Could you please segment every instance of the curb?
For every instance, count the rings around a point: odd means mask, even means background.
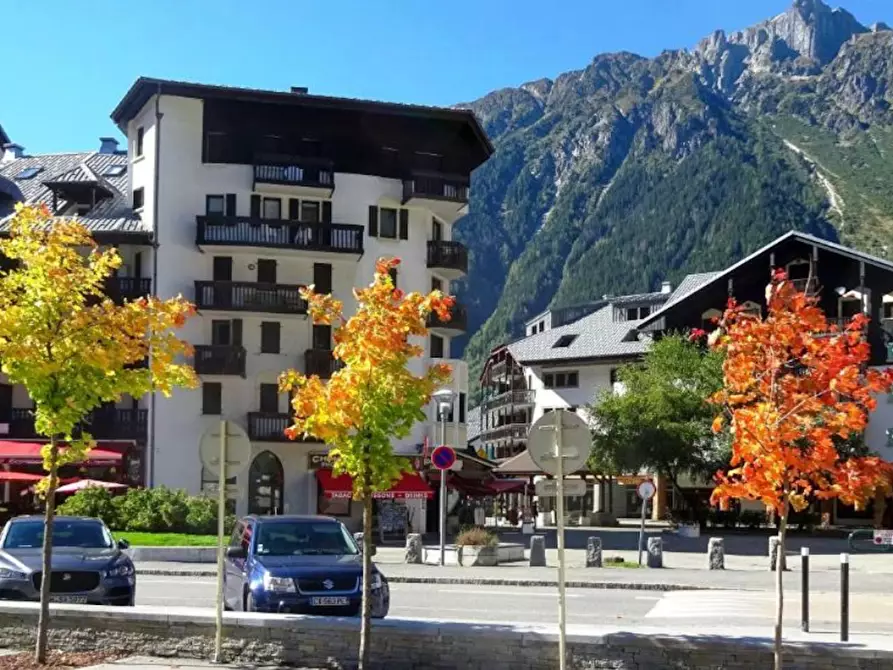
[[[392,576],[388,576],[388,582],[398,584],[471,585],[490,586],[535,587],[557,587],[557,580],[533,580],[486,578]],[[614,590],[629,590],[665,592],[674,591],[717,590],[718,587],[665,583],[628,583],[622,582],[569,580],[565,583],[567,588]],[[218,576],[215,570],[137,569],[136,574],[146,576],[198,577],[205,578]]]

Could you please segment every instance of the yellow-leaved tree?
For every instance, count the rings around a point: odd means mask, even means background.
[[[94,444],[91,436],[78,428],[91,411],[126,394],[138,398],[154,389],[168,396],[174,387],[198,385],[192,366],[177,361],[180,356],[191,354],[191,348],[173,333],[194,313],[194,306],[180,297],[164,301],[148,296],[117,305],[103,293],[105,282],[123,262],[115,249],[100,249],[84,226],[75,220],[52,217],[45,207],[19,207],[10,222],[9,237],[0,240],[0,253],[12,262],[12,268],[0,276],[0,365],[10,383],[23,385],[34,403],[35,431],[50,440],[42,451],[44,469],[49,474],[38,487],[46,499],[42,563],[42,575],[52,573],[52,533],[59,466],[82,462]],[[41,580],[36,660],[46,663],[49,614],[50,578]],[[151,355],[150,366],[139,365]]]
[[[396,457],[391,441],[408,436],[414,424],[425,419],[424,409],[436,385],[448,381],[451,373],[449,366],[442,364],[431,365],[423,375],[417,377],[408,367],[408,362],[424,353],[419,343],[427,333],[427,316],[434,311],[443,322],[449,320],[453,299],[435,290],[426,296],[419,293],[405,294],[394,286],[389,272],[400,264],[398,259],[381,259],[377,262],[373,283],[365,288],[354,290],[357,312],[349,318],[343,317],[343,304],[333,296],[314,293],[312,286],[304,292],[314,324],[335,324],[333,357],[344,365],[326,382],[290,369],[280,377],[280,390],[293,393],[294,424],[286,431],[289,437],[312,436],[327,443],[335,475],[347,473],[353,478],[353,496],[363,504],[362,609],[359,658],[361,670],[368,667],[371,609],[372,501],[374,492],[388,490],[408,466],[408,459]]]

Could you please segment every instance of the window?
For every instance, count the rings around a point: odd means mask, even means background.
[[[264,219],[281,219],[281,200],[278,198],[268,198],[264,197],[262,203],[263,208],[262,210]]]
[[[432,218],[432,241],[443,241],[443,224],[435,218]]]
[[[893,319],[893,302],[885,302],[882,304],[881,315],[881,319]]]
[[[439,291],[443,292],[443,283],[441,279],[432,276],[431,287],[431,291]]]
[[[302,201],[301,204],[300,217],[300,221],[306,223],[320,223],[320,203],[313,201]]]
[[[459,423],[466,423],[466,395],[464,392],[460,392],[459,397]]]
[[[215,256],[213,259],[213,281],[232,281],[232,273],[233,261],[231,257],[221,257]]]
[[[389,271],[389,275],[392,281],[393,286],[394,290],[398,288],[398,272],[396,268],[390,268]]]
[[[575,340],[579,336],[576,334],[569,334],[560,336],[553,346],[553,348],[565,348],[570,346]],[[541,331],[544,324],[541,321],[540,327]]]
[[[107,168],[102,174],[101,176],[106,177],[118,177],[123,175],[126,171],[126,165],[112,165]]]
[[[444,340],[442,337],[432,334],[430,337],[430,354],[432,358],[444,358]]]
[[[42,171],[42,167],[29,167],[24,169],[14,177],[19,180],[24,180],[31,179]]]
[[[544,386],[547,388],[574,388],[579,386],[578,371],[568,371],[564,372],[548,373],[544,375]]]
[[[257,265],[257,281],[260,283],[275,284],[277,280],[277,264],[276,260],[268,259],[259,259]]]
[[[397,223],[398,215],[396,209],[388,208],[379,208],[379,237],[397,239]]]
[[[280,354],[280,334],[281,330],[279,322],[261,322],[261,353],[276,354]]]
[[[321,515],[338,517],[343,516],[347,517],[351,516],[351,498],[333,498],[327,497],[326,493],[321,486],[317,486],[318,493],[317,502],[317,513]]]
[[[135,156],[139,157],[143,155],[144,147],[144,127],[140,127],[137,129],[137,133],[135,145]]]
[[[226,204],[224,195],[206,195],[206,216],[221,216],[225,214],[225,206]]]
[[[202,413],[206,415],[220,415],[222,411],[222,384],[218,382],[206,382],[202,384],[202,396],[203,398]]]
[[[226,346],[232,344],[232,331],[231,322],[227,320],[214,320],[212,323],[212,345],[219,346]]]
[[[263,383],[260,386],[260,411],[266,413],[278,413],[279,409],[279,393],[277,384]]]
[[[315,350],[331,350],[331,325],[314,325],[312,332],[312,348]]]
[[[313,270],[313,281],[316,292],[323,294],[328,294],[332,292],[332,265],[327,263],[314,263]]]
[[[539,323],[538,330],[540,332],[544,332],[545,328],[545,322],[543,321]]]
[[[650,313],[650,306],[640,306],[638,307],[633,307],[627,308],[626,313],[626,319],[630,321],[635,320],[643,319],[647,317]]]
[[[141,187],[133,190],[133,209],[137,210],[141,209],[144,205],[144,188]]]

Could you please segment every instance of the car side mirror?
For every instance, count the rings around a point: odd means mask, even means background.
[[[231,547],[227,548],[226,553],[226,557],[232,559],[247,559],[247,550],[240,546],[236,547]]]
[[[130,548],[130,542],[125,539],[122,539],[118,540],[117,545],[120,550],[125,550]]]

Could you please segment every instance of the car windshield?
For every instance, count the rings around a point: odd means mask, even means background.
[[[98,521],[82,520],[64,520],[56,519],[53,524],[53,547],[100,548],[111,548],[113,544],[113,539],[104,525]],[[24,549],[41,548],[43,541],[43,520],[17,521],[10,524],[3,543],[3,549]]]
[[[256,539],[256,550],[257,555],[274,556],[315,555],[355,555],[360,552],[343,524],[330,522],[294,521],[296,522],[278,521],[276,522],[259,524]]]

